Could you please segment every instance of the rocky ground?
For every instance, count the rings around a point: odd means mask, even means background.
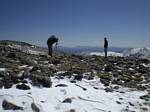
[[[32,87],[27,84],[29,84],[35,87],[39,87],[50,88],[53,86],[53,82],[51,78],[61,79],[68,78],[69,82],[77,85],[81,88],[86,91],[87,89],[77,84],[80,81],[85,80],[89,81],[94,80],[95,76],[99,79],[99,83],[102,83],[104,86],[104,92],[111,92],[116,91],[123,87],[131,90],[138,91],[143,91],[146,93],[138,98],[144,101],[146,107],[143,107],[143,112],[148,112],[150,107],[150,60],[144,59],[137,59],[129,57],[108,57],[107,59],[101,56],[91,55],[93,56],[72,55],[68,55],[60,53],[55,53],[53,57],[46,56],[46,51],[39,47],[34,46],[26,44],[19,43],[19,46],[23,46],[18,48],[15,42],[11,41],[2,41],[0,44],[0,85],[1,91],[4,89],[10,89],[15,86],[18,90],[30,90]],[[22,110],[24,109],[21,107],[10,106],[14,104],[9,104],[9,106],[5,106],[9,103],[5,99],[2,104],[4,110],[15,110],[17,109]],[[79,112],[76,110],[71,110],[68,112]],[[127,107],[125,112],[130,112]],[[56,86],[67,86],[62,84]],[[33,103],[32,105],[35,109],[36,106]],[[0,92],[0,95],[3,95],[3,92]],[[95,87],[93,88],[97,89],[100,87]],[[134,103],[129,106],[134,106]],[[37,110],[36,110],[35,112],[41,112]],[[29,50],[23,50],[21,49],[28,49]],[[69,102],[69,99],[65,101]]]

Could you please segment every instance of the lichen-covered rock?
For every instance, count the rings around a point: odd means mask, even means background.
[[[44,76],[41,74],[42,75],[37,75],[31,74],[30,79],[31,81],[32,79],[32,82],[33,86],[37,86],[50,87],[52,86],[52,83],[50,77]]]

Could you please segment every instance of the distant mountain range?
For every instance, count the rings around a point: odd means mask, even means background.
[[[145,58],[150,59],[150,47],[145,47],[141,48],[131,48],[124,51],[123,54],[125,56],[127,56],[139,58]]]
[[[59,46],[58,49],[60,51],[71,54],[81,54],[95,52],[103,52],[104,50],[103,49],[105,48],[101,47],[98,47],[84,46],[71,47],[67,47]],[[109,49],[107,50],[114,52],[121,53],[129,48],[125,47],[109,47]]]
[[[126,56],[124,57],[128,56],[138,58],[143,58],[150,59],[150,47],[136,48],[119,47],[109,47],[108,51],[108,55],[111,56]],[[0,48],[4,47],[11,48],[19,50],[23,52],[26,52],[32,54],[47,54],[47,48],[41,47],[35,45],[29,44],[25,42],[14,41],[10,40],[1,40],[0,43]],[[57,49],[54,47],[55,52],[57,52],[69,54],[92,55],[97,55],[104,56],[103,49],[103,47],[96,47],[84,46],[72,47],[68,47],[58,46]]]

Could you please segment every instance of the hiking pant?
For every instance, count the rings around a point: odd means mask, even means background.
[[[53,53],[52,49],[52,45],[49,45],[48,48],[48,53],[51,57],[52,55],[52,51]]]
[[[107,57],[107,49],[109,48],[105,48],[104,47],[105,57]]]

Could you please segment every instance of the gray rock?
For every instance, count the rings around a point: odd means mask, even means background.
[[[72,103],[72,99],[71,98],[67,98],[61,103]]]
[[[148,94],[146,95],[140,96],[140,99],[147,100],[145,101],[150,101],[150,95]]]
[[[81,74],[77,74],[76,76],[75,74],[74,80],[76,80],[81,81],[83,77],[83,75]]]
[[[2,88],[4,84],[3,85],[3,81],[4,80],[0,79],[0,88]]]
[[[24,84],[20,84],[16,85],[16,88],[22,90],[29,90],[30,88],[30,87]]]
[[[104,90],[107,92],[112,92],[115,91],[111,88],[105,88]]]
[[[104,83],[104,86],[109,86],[110,82],[109,80],[103,79],[101,78],[100,80],[103,85]]]
[[[40,109],[35,105],[37,104],[33,103],[32,102],[31,107],[34,112],[40,112]]]
[[[58,84],[54,87],[67,87],[69,85],[63,84]]]
[[[6,100],[4,100],[2,104],[3,109],[6,110],[23,110],[23,107],[21,107],[9,102]]]

